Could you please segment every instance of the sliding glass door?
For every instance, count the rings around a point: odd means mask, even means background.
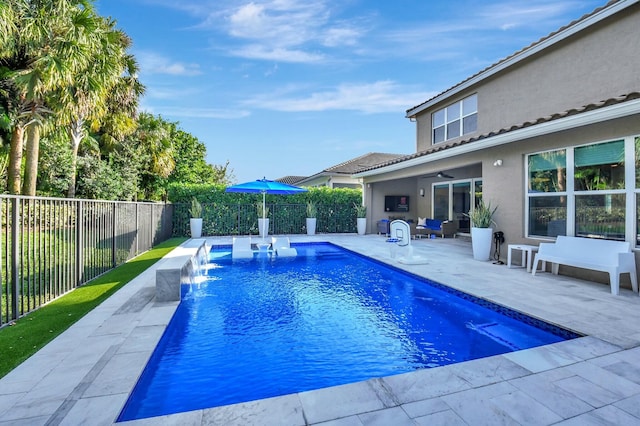
[[[439,184],[434,186],[433,191],[433,218],[440,220],[450,220],[450,188],[449,184]]]
[[[459,232],[470,232],[470,223],[468,217],[466,216],[473,206],[477,205],[482,195],[482,179],[469,179],[459,181],[434,184],[432,194],[433,218],[443,220],[452,220],[457,222]]]
[[[464,182],[451,183],[453,196],[452,199],[452,218],[458,221],[458,230],[461,232],[470,232],[469,218],[465,215],[469,213],[471,206],[471,201],[472,197],[471,188],[471,181],[464,181]]]

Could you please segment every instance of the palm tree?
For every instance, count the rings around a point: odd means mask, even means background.
[[[0,12],[13,19],[12,25],[4,24],[0,31],[6,31],[0,50],[0,65],[10,70],[4,74],[4,78],[8,78],[16,88],[15,109],[8,175],[8,191],[15,194],[20,192],[20,172],[24,134],[27,133],[27,147],[25,157],[25,178],[22,192],[27,195],[35,194],[40,131],[49,112],[46,102],[51,93],[72,83],[74,73],[85,68],[91,56],[91,35],[95,28],[94,12],[91,3],[85,0],[7,0],[3,6],[4,12]]]
[[[158,188],[158,182],[167,178],[175,168],[175,153],[172,136],[175,131],[175,124],[167,122],[160,117],[155,117],[147,113],[142,113],[138,118],[138,128],[132,139],[138,144],[138,152],[147,159],[142,165],[141,173],[142,183],[142,188],[145,194],[145,198],[151,198],[153,194]]]
[[[56,97],[60,105],[62,124],[67,127],[72,151],[72,170],[74,170],[67,193],[68,197],[75,197],[77,160],[80,143],[88,134],[91,127],[99,127],[101,123],[110,112],[110,104],[115,103],[119,114],[135,115],[138,103],[139,91],[130,89],[131,85],[136,89],[142,86],[131,81],[136,82],[137,65],[130,55],[126,55],[126,50],[131,44],[129,38],[121,31],[114,29],[114,21],[101,18],[96,18],[102,20],[93,34],[96,47],[92,51],[93,55],[86,68],[75,74],[73,84],[64,87]]]

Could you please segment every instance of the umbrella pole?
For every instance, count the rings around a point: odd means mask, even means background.
[[[266,235],[266,228],[265,230],[266,224],[266,191],[263,191],[263,205],[262,203],[263,211],[263,228],[262,233],[263,243],[264,243]]]

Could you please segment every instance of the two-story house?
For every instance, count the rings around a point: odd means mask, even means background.
[[[386,217],[385,196],[407,195],[411,199],[409,217],[430,217],[457,221],[459,232],[468,232],[469,223],[465,215],[481,199],[498,207],[495,227],[505,233],[507,243],[536,243],[562,235],[625,240],[640,248],[640,42],[640,3],[636,0],[614,0],[407,111],[406,116],[417,125],[416,153],[359,172],[354,176],[363,179],[366,202],[370,213],[369,232],[375,232],[375,221]]]

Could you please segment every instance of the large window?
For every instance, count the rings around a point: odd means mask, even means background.
[[[575,187],[575,191],[585,191],[619,189],[624,189],[624,140],[579,147],[575,148],[575,167],[574,171]]]
[[[528,235],[554,237],[558,235],[569,235],[617,240],[625,240],[627,223],[626,202],[628,196],[625,181],[625,140],[613,141],[533,154],[527,157],[528,213]]]
[[[566,177],[567,171],[565,149],[534,154],[528,156],[528,192],[529,196],[528,211],[528,231],[529,235],[554,237],[558,235],[566,235],[567,193]]]
[[[624,191],[625,187],[624,140],[610,142],[584,146],[575,148],[574,170],[575,200],[576,207],[575,222],[575,235],[620,240],[625,241],[625,227],[626,193],[615,193],[615,189]]]
[[[477,130],[477,96],[475,94],[466,98],[447,107],[437,111],[432,116],[432,137],[433,143],[438,143],[464,135],[473,132]]]

